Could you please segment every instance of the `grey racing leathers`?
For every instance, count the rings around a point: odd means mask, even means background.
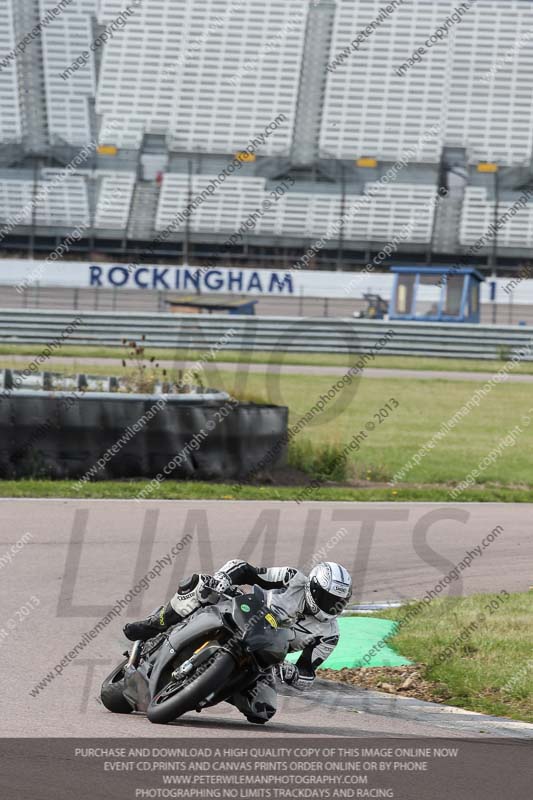
[[[259,585],[268,592],[268,603],[274,612],[287,619],[294,632],[294,638],[291,643],[290,652],[301,651],[294,677],[290,685],[299,690],[304,690],[312,685],[317,667],[321,665],[334,649],[339,639],[338,621],[334,618],[319,622],[306,608],[305,597],[306,575],[297,569],[288,567],[257,568],[241,560],[230,560],[214,576],[221,590],[230,586]],[[233,702],[252,722],[265,722],[273,716],[276,710],[276,693],[274,681],[270,676],[263,676],[251,687],[233,698]],[[185,616],[205,603],[206,592],[199,584],[202,597],[196,595],[194,591],[185,594],[177,592],[169,603],[179,615]]]

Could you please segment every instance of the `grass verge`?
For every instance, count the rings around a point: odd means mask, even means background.
[[[409,606],[378,612],[375,616],[397,621],[408,619],[387,643],[403,656],[417,663],[426,684],[424,698],[442,701],[444,696],[447,704],[479,712],[533,723],[533,657],[531,631],[531,620],[533,616],[533,592],[512,594],[500,592],[496,594],[474,595],[467,597],[449,597],[435,600],[416,616],[406,617]]]
[[[283,352],[249,352],[225,350],[217,352],[215,362],[220,363],[280,364],[308,366],[332,366],[349,367],[358,359],[356,354],[319,353],[315,354]],[[502,367],[506,359],[498,360],[486,360],[379,355],[368,365],[373,368],[416,370],[475,372],[494,372]],[[123,348],[118,345],[114,347],[105,347],[74,345],[63,345],[59,354],[52,357],[52,361],[65,357],[71,358],[119,359],[123,358]],[[195,361],[205,359],[206,351],[146,347],[147,357],[153,357],[160,361]],[[0,355],[6,357],[17,355],[35,356],[43,349],[43,345],[19,345],[1,344]],[[513,369],[513,374],[533,374],[533,362],[523,362]],[[4,367],[19,366],[4,358],[0,360]],[[79,364],[80,371],[87,371],[87,364]]]
[[[329,475],[336,484],[352,477],[356,485],[386,484],[408,464],[400,482],[419,492],[420,487],[437,487],[440,499],[446,499],[444,486],[449,490],[477,469],[476,483],[480,488],[490,486],[490,499],[501,499],[500,489],[529,493],[533,485],[531,458],[533,447],[533,424],[524,426],[521,415],[533,407],[531,388],[527,383],[500,383],[448,432],[431,445],[417,463],[409,461],[458,410],[470,400],[482,383],[440,379],[428,380],[388,377],[368,379],[364,376],[342,392],[292,440],[295,466],[313,475]],[[205,372],[204,381],[237,397],[263,399],[267,402],[289,406],[291,426],[303,420],[322,395],[326,395],[336,381],[334,377],[323,375],[277,374],[211,368]],[[336,457],[355,435],[359,440],[348,456],[343,477],[334,466]],[[510,447],[509,433],[521,424],[523,430]],[[480,469],[481,463],[496,447],[498,454]],[[305,440],[312,440],[313,451],[309,450]],[[169,370],[169,376],[178,377],[176,370]],[[99,370],[103,374],[109,371],[104,364]],[[423,488],[421,500],[427,498],[427,490]],[[463,492],[459,499],[468,499],[468,492]],[[404,489],[398,486],[398,494],[405,496]]]
[[[482,381],[457,381],[441,378],[422,380],[412,376],[367,378],[363,375],[310,420],[291,441],[290,466],[306,473],[318,483],[317,488],[305,493],[302,499],[317,500],[421,501],[448,502],[451,489],[472,474],[473,486],[459,494],[458,501],[533,502],[531,455],[533,448],[533,401],[530,384],[501,382],[445,433],[434,439],[436,432],[471,400]],[[310,409],[330,390],[336,379],[326,375],[306,375],[263,371],[249,372],[229,367],[223,369],[210,364],[205,373],[205,383],[228,391],[232,396],[289,406],[291,426],[309,418]],[[230,485],[221,490],[221,484],[167,482],[153,496],[161,498],[209,497],[218,498],[235,494]],[[295,484],[307,484],[306,476],[301,475],[294,480],[274,479],[271,484],[291,483],[291,487],[268,485],[262,490],[255,486],[245,487],[239,495],[244,499],[295,499]],[[96,484],[85,488],[89,496],[134,496],[139,488],[124,482]],[[120,373],[122,369],[106,364],[97,365],[97,374]],[[65,494],[66,488],[42,489],[49,496],[82,496]],[[387,486],[396,473],[401,477],[395,487]],[[31,481],[26,481],[21,490],[26,497]],[[169,378],[177,379],[178,370],[168,370]],[[343,458],[343,450],[350,441],[353,446]],[[530,411],[529,422],[524,423],[524,413]],[[424,447],[423,455],[416,455]]]
[[[74,488],[74,481],[20,479],[16,480],[0,481],[0,497],[23,498],[133,499],[148,481],[106,481],[87,483],[78,492]],[[245,485],[238,489],[232,484],[167,480],[156,487],[150,496],[150,500],[196,500],[200,499],[231,500],[295,501],[302,488],[297,486],[267,486]],[[449,502],[448,489],[444,487],[426,487],[391,490],[387,487],[365,487],[361,488],[322,486],[305,495],[305,501],[414,502]],[[500,487],[488,488],[481,487],[463,492],[461,502],[533,502],[533,490],[508,489]]]

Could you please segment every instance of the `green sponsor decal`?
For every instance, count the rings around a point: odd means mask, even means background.
[[[250,606],[244,603],[240,607],[243,612],[250,612]]]

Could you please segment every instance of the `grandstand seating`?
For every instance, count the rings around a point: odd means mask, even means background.
[[[23,133],[22,118],[18,90],[16,64],[12,62],[6,66],[2,65],[0,71],[0,142],[20,141]],[[0,26],[0,63],[6,54],[14,48],[16,43],[13,8],[11,0],[0,0],[0,18],[2,22]]]
[[[269,194],[271,186],[265,178],[230,177],[199,205],[191,216],[190,231],[197,233],[231,235],[256,211],[262,208],[262,214],[243,231],[245,237],[261,234],[277,236],[320,238],[337,222],[342,211],[338,187],[320,192],[290,190],[275,203]],[[66,178],[60,169],[42,169],[37,186],[38,197],[35,220],[38,225],[61,227],[90,224],[90,192],[95,191],[94,227],[98,230],[126,230],[130,217],[136,183],[135,172],[84,169]],[[347,194],[345,206],[346,223],[344,233],[345,240],[386,242],[396,237],[398,242],[429,243],[431,236],[436,193],[433,185],[397,183],[387,186],[367,183],[363,195]],[[27,171],[3,170],[0,174],[0,224],[16,216],[21,225],[31,225],[32,217],[33,178]],[[143,221],[145,229],[160,231],[170,224],[176,232],[185,230],[185,221],[178,222],[177,215],[188,203],[187,176],[168,172],[164,177],[154,219],[136,220],[136,227]],[[493,192],[478,186],[467,186],[461,215],[460,242],[462,246],[472,245],[487,231],[494,219]],[[533,209],[527,208],[519,210],[500,227],[499,247],[533,247]],[[194,175],[192,181],[192,199],[199,196],[216,175]],[[500,216],[520,197],[519,193],[506,192],[500,199]],[[155,184],[145,182],[145,190],[155,190]],[[272,204],[266,210],[263,204],[269,197]]]
[[[179,3],[174,0],[153,0],[148,10],[138,5],[122,31],[103,48],[99,86],[96,102],[96,111],[103,116],[105,124],[118,123],[115,143],[121,147],[138,148],[145,130],[168,134],[175,101],[175,76],[168,77],[163,74],[165,65],[181,51],[183,31]],[[108,1],[101,4],[98,20],[101,25],[109,24],[123,8],[123,4]]]
[[[32,216],[32,208],[33,186],[32,181],[28,179],[22,179],[14,177],[9,177],[2,175],[0,178],[0,224],[4,224],[11,220],[15,221],[21,225],[27,225],[31,224]]]
[[[21,58],[2,67],[2,60],[40,16],[57,5],[57,0],[0,0],[0,168],[0,222],[20,213],[25,224],[31,223],[32,163],[11,155],[15,142],[47,156],[40,161],[58,167],[40,171],[39,183],[47,188],[33,218],[40,225],[61,227],[83,224],[141,241],[164,229],[188,203],[187,159],[193,164],[192,193],[196,198],[220,170],[279,114],[287,115],[282,125],[255,148],[261,159],[227,180],[192,213],[190,232],[228,237],[259,207],[263,212],[245,231],[249,241],[255,236],[320,238],[338,220],[341,210],[339,170],[333,159],[345,159],[342,174],[349,175],[345,211],[358,207],[343,229],[345,240],[373,246],[395,237],[418,246],[430,242],[435,217],[434,252],[450,253],[475,242],[493,220],[492,176],[464,175],[453,197],[434,215],[435,186],[443,147],[472,164],[493,160],[502,166],[520,167],[506,186],[519,184],[531,162],[533,150],[533,0],[478,0],[444,38],[402,76],[395,71],[454,11],[452,0],[404,0],[354,52],[348,45],[386,6],[382,0],[339,0],[320,3],[324,36],[312,38],[305,24],[317,3],[305,0],[157,0],[128,6],[123,0],[72,0]],[[522,209],[500,230],[499,246],[524,250],[533,242],[531,212]],[[114,122],[117,128],[99,140],[108,147],[109,157],[91,150],[77,173],[52,185],[64,164]],[[276,181],[286,172],[290,157],[298,179],[293,187],[267,209],[263,205]],[[105,45],[90,51],[95,38],[128,7],[135,11]],[[404,157],[411,164],[385,186],[376,183],[388,164]],[[86,50],[90,53],[86,64],[63,79],[63,72]],[[376,157],[378,170],[351,167],[360,156]],[[163,164],[150,174],[141,168],[147,154]],[[299,158],[299,148],[320,160],[318,166]],[[325,70],[332,63],[347,46],[348,52],[335,69]],[[320,49],[313,73],[308,54]],[[28,142],[28,129],[39,133]]]
[[[42,34],[43,50],[43,65],[48,127],[51,142],[58,138],[75,145],[86,143],[90,138],[91,125],[89,99],[95,95],[96,81],[94,59],[89,49],[93,36],[91,17],[88,13],[82,14],[79,7],[70,6],[54,20],[54,24],[46,27]],[[66,71],[84,51],[90,54],[86,63],[75,70]]]
[[[231,152],[242,148],[249,139],[262,131],[275,114],[286,113],[287,122],[268,138],[259,152],[269,155],[288,154],[294,125],[309,3],[305,0],[203,0],[151,0],[150,4],[131,6],[135,11],[97,54],[102,63],[96,90],[96,53],[90,52],[88,63],[64,80],[60,75],[124,9],[123,0],[73,0],[42,33],[42,72],[49,135],[75,145],[91,140],[93,97],[104,124],[117,121],[116,145],[138,149],[144,133],[163,133],[172,147],[181,151]],[[419,161],[438,161],[442,146],[465,147],[471,162],[496,159],[502,164],[523,165],[531,159],[533,143],[533,108],[531,86],[533,70],[533,3],[528,0],[479,0],[422,59],[402,76],[394,72],[454,10],[450,0],[406,0],[333,70],[327,72],[320,145],[323,156],[351,158],[366,154],[392,161],[414,147]],[[336,0],[329,56],[330,64],[369,22],[379,17],[383,0]],[[23,136],[19,85],[13,63],[0,70],[0,143]],[[5,21],[0,32],[0,57],[13,48],[20,37],[20,8],[28,15],[36,4],[40,15],[57,4],[53,0],[0,0],[0,13]],[[440,134],[434,140],[420,143],[421,134],[440,124]]]
[[[513,0],[503,3],[492,0],[479,0],[451,30],[447,38],[434,46],[403,77],[394,71],[428,38],[453,10],[454,3],[424,1],[404,2],[375,32],[328,75],[321,139],[322,147],[336,157],[351,158],[365,154],[394,160],[410,147],[418,147],[420,136],[434,125],[441,125],[439,137],[419,147],[419,160],[438,160],[442,145],[466,147],[471,162],[495,159],[510,165],[524,164],[530,159],[532,150],[533,110],[531,85],[533,78],[533,51],[531,40],[522,47],[517,43],[529,34],[533,36],[533,3]],[[330,54],[330,63],[370,21],[379,16],[382,0],[338,0]],[[492,75],[488,71],[501,60],[504,64]]]
[[[136,178],[135,172],[116,172],[100,170],[95,173],[99,183],[95,217],[95,229],[113,229],[124,230],[127,226]]]
[[[43,169],[41,173],[41,179],[37,188],[37,225],[73,226],[90,224],[90,217],[86,178],[82,175],[69,175],[67,178],[61,170]]]
[[[334,193],[298,192],[293,188],[267,209],[262,205],[270,198],[265,178],[246,178],[234,176],[226,181],[196,209],[191,217],[191,230],[196,232],[233,233],[259,208],[263,213],[250,226],[249,231],[260,234],[311,236],[321,236],[339,219],[341,208],[338,187]],[[435,194],[435,187],[400,184],[389,186],[374,186],[370,183],[366,189],[371,190],[368,196],[347,194],[345,208],[348,219],[344,235],[355,240],[367,239],[385,241],[401,231],[402,226],[413,224],[406,238],[410,241],[428,242],[431,234],[432,204]],[[187,177],[168,173],[165,177],[160,199],[156,223],[158,231],[174,222],[176,230],[184,229],[185,223],[177,224],[177,213],[187,205]],[[192,198],[199,197],[208,184],[216,176],[203,175],[192,177]],[[356,213],[350,216],[352,206]]]
[[[494,221],[494,196],[487,197],[486,189],[478,187],[467,187],[466,192],[461,223],[460,240],[462,245],[472,245],[489,230]],[[527,207],[520,208],[501,225],[498,231],[498,242],[500,247],[533,247],[533,208]],[[521,196],[517,193],[512,197],[506,193],[499,201],[498,214],[500,218],[506,213]]]
[[[94,180],[96,187],[96,205],[94,217],[95,228],[122,230],[126,229],[135,182],[135,173],[131,172],[96,171],[82,170],[77,174],[66,176],[62,170],[42,169],[35,190],[35,223],[40,226],[55,226],[61,228],[90,225],[91,221],[89,194],[90,180]],[[29,225],[32,221],[32,210],[34,193],[33,178],[25,172],[19,171],[19,177],[4,177],[8,171],[4,171],[0,176],[0,223],[5,223],[10,219],[16,219],[19,225]]]
[[[357,50],[352,52],[335,70],[327,72],[327,83],[321,135],[321,147],[335,157],[354,158],[365,155],[394,160],[410,147],[417,147],[422,133],[441,122],[442,100],[445,85],[447,52],[444,45],[404,77],[395,75],[394,70],[437,25],[449,3],[431,2],[409,2],[400,7]],[[330,62],[379,14],[380,0],[339,0],[330,47]],[[421,145],[418,151],[418,160],[437,161],[440,154],[440,141],[436,138]]]
[[[87,223],[89,218],[89,208],[85,180],[80,176],[71,176],[55,180],[62,174],[51,170],[44,170],[41,179],[35,187],[35,221],[37,225],[48,226],[74,226]],[[34,193],[33,181],[28,178],[0,178],[0,220],[3,224],[13,217],[20,225],[31,225]]]
[[[276,114],[285,112],[288,122],[268,138],[261,152],[268,154],[288,150],[299,82],[299,67],[304,40],[306,3],[280,0],[249,0],[245,3],[234,0],[205,0],[200,4],[192,0],[152,0],[149,7],[140,7],[119,36],[114,37],[105,49],[96,108],[108,122],[113,118],[121,122],[118,143],[122,146],[138,147],[143,132],[166,133],[175,148],[224,152],[243,149],[250,137],[262,132]],[[260,52],[267,42],[271,43],[268,52]]]
[[[533,79],[533,3],[522,0],[509,0],[503,3],[492,0],[482,0],[474,5],[457,29],[455,37],[450,39],[451,49],[448,60],[448,72],[449,88],[444,111],[446,144],[460,144],[466,147],[472,164],[482,160],[497,161],[503,165],[528,165],[532,155],[533,125],[532,85]],[[498,68],[491,74],[492,67]]]

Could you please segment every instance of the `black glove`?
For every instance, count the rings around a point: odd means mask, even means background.
[[[305,691],[312,687],[315,677],[314,673],[311,673],[304,670],[303,672],[295,665],[289,662],[284,662],[274,667],[274,674],[281,682],[299,691]]]
[[[274,668],[275,674],[279,681],[287,685],[291,685],[299,680],[299,670],[295,665],[289,662],[284,662],[279,664]]]
[[[220,593],[227,592],[232,586],[232,582],[228,575],[225,572],[219,571],[214,574],[213,579],[213,586],[214,590]]]
[[[201,605],[208,605],[218,603],[220,591],[216,578],[208,575],[198,575],[197,587],[196,588],[198,601],[199,601]]]

